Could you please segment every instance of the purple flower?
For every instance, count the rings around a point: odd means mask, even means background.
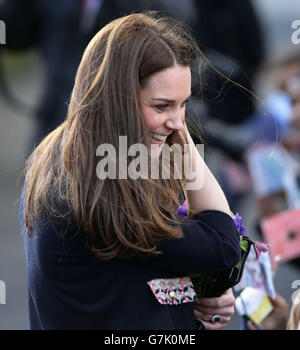
[[[242,221],[242,217],[237,213],[232,217],[234,221],[234,222],[239,234],[242,236],[245,236],[246,232],[246,228],[244,226]]]
[[[265,243],[259,241],[255,241],[254,244],[254,248],[256,255],[256,259],[258,259],[262,251],[264,253],[268,251],[269,249],[269,245]]]
[[[177,215],[184,217],[188,216],[187,215],[188,210],[187,205],[187,201],[185,201],[183,205],[184,206],[179,206],[177,211],[176,212]]]

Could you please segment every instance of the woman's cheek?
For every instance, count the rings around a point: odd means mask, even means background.
[[[146,109],[143,112],[144,119],[145,123],[149,130],[155,130],[159,128],[164,122],[164,118],[159,114],[152,110]]]
[[[184,123],[185,119],[186,109],[184,106],[182,113],[181,118],[182,123]]]

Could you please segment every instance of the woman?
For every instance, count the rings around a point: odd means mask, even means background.
[[[191,84],[190,67],[197,48],[185,30],[178,23],[149,14],[131,14],[111,22],[96,34],[85,51],[77,73],[66,120],[43,140],[27,161],[25,185],[20,207],[21,221],[27,258],[30,322],[32,329],[197,329],[195,317],[208,329],[219,329],[227,324],[233,312],[234,299],[230,289],[221,298],[197,299],[192,287],[184,284],[187,274],[229,269],[234,266],[240,259],[239,241],[226,199],[221,189],[200,156],[185,126],[185,104],[190,94]],[[119,136],[126,136],[128,145],[146,145],[151,160],[159,159],[165,146],[189,144],[189,162],[181,179],[177,179],[172,171],[169,179],[131,178],[119,172],[123,165],[120,154],[124,150],[119,143]],[[103,177],[104,170],[98,171],[104,156],[100,151],[102,144],[116,151],[107,166],[116,165],[119,176]],[[182,221],[176,214],[183,187],[189,208],[189,217]],[[165,298],[160,300],[153,287],[157,280],[174,285],[168,289],[161,288]],[[194,169],[201,169],[205,177],[190,177]],[[173,156],[171,163],[172,170],[179,166]]]

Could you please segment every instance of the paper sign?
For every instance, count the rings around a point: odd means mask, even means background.
[[[236,298],[235,306],[238,312],[241,316],[246,315],[256,324],[260,324],[269,314],[273,309],[273,307],[268,297],[265,293],[260,290],[250,287],[246,287],[240,294],[240,296]]]
[[[253,183],[254,190],[258,197],[267,197],[273,194],[285,191],[288,203],[287,204],[287,208],[296,208],[300,207],[300,190],[297,184],[296,178],[300,175],[300,166],[298,161],[294,159],[288,151],[287,151],[279,144],[275,146],[271,144],[262,144],[250,150],[247,154],[246,159]]]
[[[268,252],[261,253],[258,259],[256,257],[255,251],[253,246],[252,246],[246,261],[242,277],[240,283],[234,286],[234,290],[238,293],[242,290],[247,287],[252,287],[260,290],[264,292],[274,300],[276,296],[273,280],[270,256]]]
[[[261,227],[265,242],[270,245],[270,253],[272,265],[272,269],[275,270],[279,262],[285,262],[300,257],[300,209],[290,209],[267,217],[261,220]]]

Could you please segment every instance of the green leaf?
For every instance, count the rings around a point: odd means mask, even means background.
[[[247,252],[245,251],[248,251],[248,241],[243,239],[243,237],[240,237],[240,247],[243,251]]]

